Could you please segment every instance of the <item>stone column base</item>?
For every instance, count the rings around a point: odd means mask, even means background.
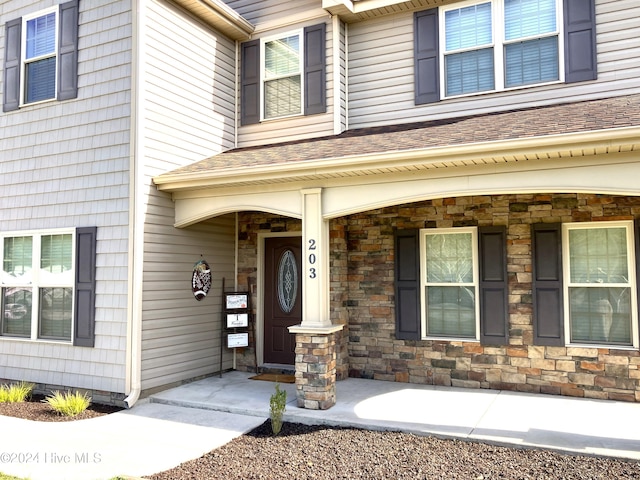
[[[307,328],[299,326],[289,327],[290,332],[296,334],[295,363],[295,377],[297,406],[301,408],[320,410],[330,409],[336,402],[336,332],[342,329],[342,324],[323,328]]]

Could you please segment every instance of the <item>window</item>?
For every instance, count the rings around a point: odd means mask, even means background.
[[[566,337],[571,344],[622,345],[630,346],[634,344],[636,325],[636,298],[633,280],[635,278],[633,246],[633,222],[607,222],[607,225],[588,223],[563,225],[564,265],[564,276],[565,320]]]
[[[422,230],[421,243],[422,263],[424,267],[422,292],[423,296],[423,334],[428,337],[447,337],[473,339],[477,338],[477,320],[478,316],[477,305],[478,289],[477,232],[476,228],[455,228],[453,229],[432,229]]]
[[[7,337],[68,341],[74,340],[74,344],[89,346],[86,336],[93,338],[93,302],[95,287],[95,227],[75,230],[59,230],[37,234],[33,233],[6,234],[0,237],[1,249],[2,276],[0,280],[1,295],[0,300],[3,312],[0,334]]]
[[[477,340],[486,345],[508,345],[508,279],[506,250],[507,238],[505,226],[480,226],[434,229],[423,229],[397,230],[394,236],[396,338],[403,340],[418,340],[426,338],[443,338],[473,341]]]
[[[563,81],[567,83],[595,80],[597,76],[595,10],[595,0],[566,1],[556,0],[478,0],[455,3],[442,7],[416,12],[414,18],[415,104],[438,102],[442,98],[523,87]]]
[[[24,103],[31,103],[55,98],[56,91],[57,51],[57,6],[53,11],[33,17],[23,17],[22,38],[23,49]]]
[[[241,124],[245,125],[258,123],[262,121],[296,115],[308,115],[326,112],[326,97],[325,24],[323,23],[276,37],[267,37],[243,43],[241,47],[241,79],[240,92]]]
[[[442,9],[441,30],[444,37],[442,55],[445,97],[550,82],[560,80],[560,60],[557,0],[504,0],[467,5],[460,7]]]
[[[263,86],[263,118],[268,119],[300,114],[302,110],[302,79],[301,32],[281,38],[263,41],[263,48],[264,56],[261,61],[264,81]]]
[[[7,22],[5,32],[4,85],[3,112],[16,110],[25,105],[47,100],[66,100],[77,96],[78,4],[78,0],[72,1]]]

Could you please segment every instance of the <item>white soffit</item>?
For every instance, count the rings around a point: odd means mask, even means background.
[[[231,39],[240,41],[249,39],[255,28],[254,26],[235,11],[220,0],[173,0],[173,1],[227,36]]]
[[[387,0],[323,0],[322,7],[333,15],[339,15],[342,20],[351,23],[386,15],[424,9],[436,6],[443,3],[441,0],[413,0],[409,1]]]

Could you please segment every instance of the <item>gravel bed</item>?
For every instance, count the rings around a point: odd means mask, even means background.
[[[640,479],[640,462],[617,459],[563,454],[539,449],[510,448],[468,441],[442,439],[395,432],[386,432],[285,423],[279,436],[271,436],[270,420],[263,424],[254,430],[199,458],[162,473],[147,477],[152,480],[269,479],[468,479],[477,480],[500,479]]]

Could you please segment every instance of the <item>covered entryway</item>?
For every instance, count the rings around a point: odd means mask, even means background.
[[[300,268],[301,264],[301,236],[292,237],[265,237],[264,260],[264,300],[263,307],[264,329],[264,363],[270,364],[293,365],[295,360],[295,335],[290,333],[288,327],[300,324],[302,320],[302,289]]]

